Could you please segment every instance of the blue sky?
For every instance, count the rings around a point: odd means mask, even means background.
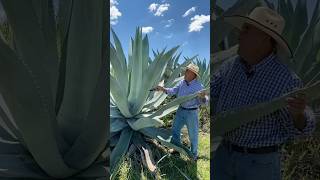
[[[180,0],[110,0],[110,16],[111,26],[119,37],[126,55],[128,51],[130,37],[134,37],[136,26],[144,27],[145,32],[149,38],[150,48],[156,50],[162,50],[164,47],[171,48],[175,46],[180,45],[179,51],[182,51],[182,56],[186,56],[191,57],[195,55],[202,59],[204,58],[209,62],[210,52],[210,0],[190,0],[186,1]],[[150,52],[150,56],[152,57],[152,52]]]

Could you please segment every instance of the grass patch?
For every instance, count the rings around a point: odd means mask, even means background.
[[[205,180],[210,179],[210,134],[201,132],[199,135],[199,158],[196,163],[190,160],[186,157],[182,155],[172,155],[167,153],[166,149],[160,149],[152,146],[154,156],[156,161],[160,160],[163,156],[163,158],[158,164],[158,169],[156,173],[152,174],[143,166],[138,157],[128,158],[124,161],[120,167],[118,174],[116,178],[121,180],[126,179],[140,180],[155,179],[167,180],[176,179],[203,179]],[[183,141],[187,144],[189,142]]]

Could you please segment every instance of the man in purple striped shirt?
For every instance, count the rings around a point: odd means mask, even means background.
[[[190,95],[198,92],[198,98],[195,98],[180,105],[176,113],[175,119],[173,123],[172,134],[172,143],[179,145],[181,145],[180,135],[182,127],[185,125],[187,126],[189,137],[191,144],[191,151],[194,155],[193,159],[197,161],[198,151],[198,130],[199,132],[198,123],[198,109],[201,104],[208,103],[208,97],[203,90],[203,86],[197,78],[199,74],[198,75],[199,67],[192,63],[187,66],[184,77],[184,80],[180,81],[175,87],[171,88],[166,88],[159,86],[155,89],[165,92],[169,95],[175,95],[178,97]]]

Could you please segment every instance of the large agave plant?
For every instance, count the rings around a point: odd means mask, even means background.
[[[1,0],[14,38],[9,41],[0,38],[0,171],[0,179],[61,179],[66,178],[92,179],[105,178],[107,174],[106,167],[106,154],[102,155],[106,147],[107,130],[109,125],[106,120],[106,83],[107,19],[106,14],[107,6],[106,1],[102,0],[89,1],[85,0],[69,1],[60,1],[57,22],[54,17],[52,1],[48,0]],[[8,36],[2,36],[8,40]]]
[[[276,8],[279,13],[286,19],[287,24],[284,33],[285,38],[287,39],[290,45],[294,50],[294,59],[282,59],[284,63],[287,63],[301,78],[305,82],[305,87],[290,93],[266,103],[257,104],[239,109],[232,110],[215,116],[215,120],[213,124],[213,132],[215,137],[222,135],[226,132],[238,127],[257,118],[274,111],[285,106],[285,98],[300,93],[305,93],[307,96],[307,100],[311,103],[320,98],[320,66],[319,62],[320,46],[320,37],[318,32],[320,32],[320,2],[316,0],[316,6],[310,20],[308,22],[306,0],[298,0],[296,8],[293,8],[293,4],[291,0],[279,1],[277,5],[269,2],[268,0],[263,3],[271,8]],[[216,64],[216,68],[213,70],[217,70],[222,63],[235,56],[237,51],[237,46],[233,46],[232,48],[222,51],[217,52],[212,55],[213,59],[213,64]],[[224,32],[216,32],[215,37],[225,36],[229,35]],[[223,38],[219,38],[220,42],[223,41]],[[220,21],[219,23],[224,23]]]
[[[174,55],[178,48],[177,46],[167,51],[163,50],[152,60],[149,56],[149,45],[147,35],[143,38],[141,28],[137,28],[135,38],[131,40],[131,45],[128,56],[128,60],[126,60],[120,41],[114,32],[112,32],[114,45],[110,43],[110,60],[111,64],[110,83],[110,108],[111,130],[111,136],[110,145],[112,148],[110,164],[111,166],[112,177],[115,177],[116,172],[121,162],[128,153],[133,152],[138,149],[141,153],[141,157],[151,172],[156,168],[151,157],[152,152],[146,140],[151,139],[156,140],[165,146],[176,149],[182,153],[187,155],[191,155],[190,151],[184,147],[180,147],[170,143],[170,130],[160,128],[163,123],[161,118],[174,111],[178,108],[179,104],[196,97],[196,94],[178,98],[164,105],[160,106],[166,97],[165,93],[149,91],[154,87],[158,85],[159,83],[163,85],[163,75],[166,69],[168,62]],[[171,78],[181,72],[181,65],[173,71],[171,76],[166,83],[166,87],[172,87],[182,78]]]

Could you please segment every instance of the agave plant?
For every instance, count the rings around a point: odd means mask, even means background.
[[[165,72],[163,76],[165,83],[166,81],[172,74],[174,70],[174,69],[178,68],[179,64],[178,62],[182,52],[179,52],[181,53],[175,55],[171,58],[170,59],[167,65]],[[155,56],[161,55],[160,54],[159,50],[156,55],[155,53]]]
[[[152,139],[156,140],[166,147],[174,148],[186,155],[190,157],[191,153],[187,148],[170,143],[170,130],[161,128],[163,123],[161,118],[174,111],[178,108],[179,104],[196,97],[196,94],[177,98],[166,104],[162,104],[166,97],[165,93],[149,91],[159,84],[163,84],[163,77],[168,63],[174,56],[178,48],[177,46],[167,51],[163,49],[153,60],[149,56],[149,44],[147,34],[143,38],[141,28],[137,28],[135,38],[131,40],[131,45],[128,55],[128,60],[126,60],[121,44],[116,34],[112,31],[114,45],[110,42],[110,60],[111,64],[110,83],[110,105],[111,135],[110,146],[112,147],[111,158],[110,162],[112,177],[115,177],[117,169],[125,157],[131,153],[137,150],[143,161],[150,171],[155,171],[156,168],[152,156],[152,152],[148,144],[147,139]],[[170,78],[166,82],[166,87],[173,87],[182,78]],[[181,68],[176,68],[171,75],[178,74],[181,72]]]
[[[198,58],[196,58],[196,63],[199,68],[199,71],[200,81],[203,85],[205,88],[209,87],[210,81],[210,68],[209,63],[207,66],[206,59],[203,59],[202,61]]]
[[[61,179],[66,178],[92,179],[105,178],[107,174],[106,165],[106,146],[107,130],[109,125],[105,119],[106,115],[106,71],[107,31],[106,2],[102,0],[88,1],[84,0],[70,1],[61,1],[59,7],[59,13],[57,21],[54,17],[52,1],[48,0],[1,0],[14,38],[10,41],[0,38],[0,134],[0,175],[1,179],[11,178],[16,179]],[[10,42],[14,42],[13,47]]]
[[[281,59],[286,64],[299,75],[305,84],[304,88],[294,91],[266,103],[257,104],[242,108],[233,110],[216,115],[213,125],[213,132],[215,137],[222,135],[226,132],[236,128],[246,123],[250,122],[263,115],[267,114],[285,106],[285,98],[300,93],[305,93],[307,96],[307,100],[311,103],[320,98],[319,94],[320,88],[320,63],[319,59],[320,49],[320,35],[316,32],[320,32],[320,2],[316,0],[316,7],[309,22],[308,22],[306,0],[298,0],[296,8],[294,10],[291,0],[286,1],[279,1],[278,5],[265,1],[265,5],[275,9],[276,6],[278,12],[285,18],[287,23],[284,32],[285,39],[288,40],[290,47],[293,47],[294,53],[294,58],[290,59]],[[232,49],[228,49],[221,52],[217,52],[212,55],[213,61],[217,58],[217,62],[213,62],[213,64],[217,63],[217,67],[213,70],[217,70],[222,63],[228,60],[236,55],[237,46],[233,46]],[[215,36],[219,37],[229,35],[224,32],[216,32]],[[220,42],[223,41],[223,38],[219,38]]]
[[[181,64],[178,62],[182,53],[181,51],[179,54],[176,54],[172,56],[168,62],[167,66],[162,79],[164,80],[164,84],[165,86],[169,85],[170,86],[172,81],[178,78],[183,79],[183,75],[182,74],[184,69],[188,64],[192,62],[193,59],[197,57],[198,56],[191,57],[193,58],[185,57],[184,58],[184,62]],[[153,51],[154,58],[156,59],[160,54],[160,52],[159,51],[155,52]]]

